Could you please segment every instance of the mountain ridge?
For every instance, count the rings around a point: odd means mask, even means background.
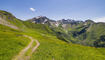
[[[91,20],[81,21],[77,21],[70,19],[66,19],[68,20],[64,19],[56,21],[50,19],[45,16],[41,16],[35,17],[31,19],[24,21],[18,19],[12,15],[12,14],[5,11],[0,11],[1,16],[0,14],[0,16],[4,17],[6,17],[2,19],[6,20],[15,26],[22,31],[26,31],[26,28],[28,31],[30,27],[31,29],[35,30],[39,30],[40,28],[45,29],[43,30],[47,32],[46,33],[50,33],[56,35],[57,38],[70,43],[74,43],[90,46],[97,46],[93,44],[96,42],[94,41],[97,41],[98,40],[100,36],[105,35],[105,30],[104,32],[105,27],[105,23],[99,22],[97,23]],[[40,31],[41,33],[45,33],[45,32],[41,32],[41,29]],[[92,34],[94,37],[91,37]]]
[[[59,38],[65,41],[74,43],[86,45],[90,46],[94,46],[94,42],[99,39],[99,38],[101,35],[105,35],[105,30],[104,32],[105,28],[105,23],[103,22],[95,22],[91,20],[80,21],[76,21],[71,19],[66,19],[68,20],[64,19],[56,21],[50,19],[44,16],[40,16],[40,17],[33,19],[31,19],[31,23],[34,23],[35,21],[35,24],[48,24],[46,25],[51,26],[52,29],[52,26],[54,31],[54,28],[56,32],[59,32],[57,33],[56,33],[58,37]],[[96,34],[92,36],[98,36],[96,37],[91,37],[92,34]],[[57,27],[58,31],[56,29]],[[99,34],[102,33],[104,34]],[[60,38],[63,37],[65,38]],[[101,27],[103,28],[100,28]],[[63,31],[60,31],[61,30]],[[64,31],[66,32],[63,32]],[[99,32],[101,33],[98,33]]]

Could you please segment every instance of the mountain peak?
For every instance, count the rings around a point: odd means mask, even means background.
[[[48,18],[45,16],[38,16],[34,18],[40,19],[38,18]]]

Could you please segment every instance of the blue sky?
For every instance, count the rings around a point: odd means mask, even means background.
[[[18,18],[21,19],[25,20],[28,19],[38,16],[43,15],[41,16],[46,16],[51,19],[57,20],[65,18],[64,19],[72,18],[70,19],[82,20],[91,19],[95,20],[100,21],[99,19],[102,19],[100,20],[105,21],[105,0],[0,0],[0,10],[10,11],[8,12],[10,12]],[[35,9],[33,12],[32,9]],[[29,9],[32,8],[31,10]]]

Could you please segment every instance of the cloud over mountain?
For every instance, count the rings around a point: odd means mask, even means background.
[[[35,8],[30,8],[31,11],[35,12]]]

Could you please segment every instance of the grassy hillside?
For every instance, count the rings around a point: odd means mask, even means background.
[[[0,25],[0,60],[10,60],[22,50],[20,49],[23,49],[26,45],[27,47],[27,43],[28,44],[30,40],[27,38],[26,38],[21,34],[19,33],[21,32],[10,28],[6,26]]]
[[[83,24],[79,24],[73,27],[74,28],[67,27],[69,28],[66,33],[66,35],[63,34],[65,38],[65,35],[67,39],[68,37],[68,41],[71,41],[73,43],[80,44],[88,46],[94,46],[94,41],[95,43],[98,39],[99,40],[100,37],[104,35],[105,35],[105,23],[95,23],[88,21],[90,22],[86,22]],[[62,37],[60,33],[59,35],[61,37]],[[84,24],[85,24],[85,25],[84,26]]]
[[[74,26],[77,28],[69,28],[67,32],[61,28],[50,28],[48,25],[38,24],[31,23],[27,21],[22,21],[16,18],[10,13],[4,11],[0,11],[0,16],[2,16],[4,20],[5,20],[18,27],[19,29],[20,30],[13,29],[7,26],[1,25],[0,23],[0,60],[11,60],[15,56],[25,47],[29,44],[30,40],[22,35],[27,35],[32,37],[40,42],[40,46],[38,48],[32,55],[30,60],[101,60],[105,59],[105,51],[104,53],[105,48],[98,48],[86,46],[80,45],[78,45],[84,42],[90,44],[92,43],[97,40],[92,40],[95,38],[92,36],[95,36],[96,39],[100,39],[98,38],[102,35],[104,35],[105,30],[105,25],[101,23],[95,24],[94,24],[91,26],[85,26],[85,27],[82,25]],[[71,43],[64,42],[69,40],[73,42],[79,42],[79,44],[74,44],[70,42]],[[29,49],[28,52],[26,54],[27,56],[30,51]],[[35,42],[33,46],[36,45]],[[87,36],[85,39],[85,35]],[[100,40],[99,42],[101,43]],[[60,40],[61,39],[63,40]],[[84,40],[86,41],[83,41]]]
[[[73,43],[69,44],[65,43],[65,42],[60,40],[56,38],[56,36],[49,35],[45,35],[36,33],[30,33],[32,34],[27,34],[33,37],[39,41],[40,41],[40,45],[36,52],[32,55],[31,60],[101,60],[105,59],[105,54],[104,50],[105,50],[104,48],[97,48],[84,46],[76,44],[71,44]]]
[[[6,21],[10,23],[8,24],[11,24],[18,27],[20,30],[25,31],[27,29],[25,25],[24,25],[22,20],[18,19],[10,13],[5,11],[0,10],[0,18],[1,18]],[[4,21],[4,23],[5,23],[5,22]]]
[[[93,24],[89,29],[89,32],[88,30],[86,34],[87,34],[86,42],[85,40],[85,42],[89,45],[91,45],[101,37],[99,36],[105,35],[105,23],[95,23],[97,24]],[[94,46],[94,45],[93,44],[93,46]]]

